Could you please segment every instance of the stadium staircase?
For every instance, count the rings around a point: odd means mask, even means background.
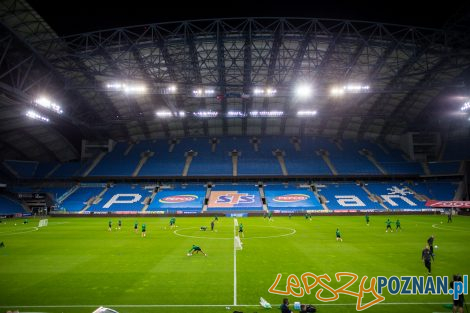
[[[19,174],[6,162],[3,162],[4,167],[8,169],[16,178],[20,178]]]
[[[420,162],[422,167],[425,174],[426,175],[431,175],[431,172],[427,163],[428,162]]]
[[[66,192],[64,194],[57,198],[57,202],[60,204],[61,203],[65,200],[77,190],[81,187],[80,186],[79,184],[76,184]]]
[[[107,153],[107,152],[104,151],[99,154],[98,155],[92,163],[85,171],[82,176],[85,177],[87,177],[92,170],[94,169]]]
[[[382,174],[387,175],[387,173],[383,168],[377,161],[374,157],[372,153],[368,150],[367,149],[363,149],[359,151],[359,155],[360,154],[367,158]]]
[[[431,199],[427,196],[419,193],[415,191],[415,190],[408,186],[404,187],[411,192],[416,200],[421,201],[426,201]]]
[[[208,184],[206,191],[206,193],[203,206],[202,211],[202,212],[206,212],[207,210],[208,202],[210,197],[212,186],[211,184]]]
[[[141,158],[136,168],[132,174],[132,177],[134,177],[138,176],[139,173],[144,164],[145,164],[150,157],[154,156],[155,153],[150,151],[146,151],[141,153]]]
[[[182,172],[182,176],[187,176],[191,163],[193,159],[193,157],[197,156],[198,153],[192,150],[185,153],[185,155],[186,159],[184,167]]]
[[[87,201],[86,206],[79,212],[82,213],[86,211],[87,211],[90,206],[94,204],[98,204],[101,200],[104,194],[108,191],[109,187],[107,186],[96,196],[92,197]]]
[[[126,156],[128,155],[134,146],[135,145],[133,142],[132,145],[131,143],[125,151],[123,155]]]
[[[338,175],[338,173],[336,169],[332,163],[329,157],[329,152],[325,150],[321,149],[316,153],[320,156],[321,156],[324,161],[330,170],[333,175]]]
[[[61,163],[58,163],[54,168],[45,175],[45,178],[49,178],[52,174],[53,176],[53,173],[59,169],[61,165]]]
[[[363,182],[357,182],[362,189],[367,193],[368,197],[372,202],[376,202],[386,210],[390,210],[384,203],[382,198],[381,197],[374,194],[369,191]]]
[[[235,149],[234,151],[230,152],[232,163],[232,176],[237,176],[238,174],[238,159],[239,151],[238,153]]]
[[[141,211],[144,212],[146,212],[150,204],[154,199],[156,194],[157,194],[159,190],[159,186],[156,186],[153,191],[151,195],[144,200],[145,205],[144,206]]]
[[[279,150],[275,150],[277,151],[273,151],[273,155],[275,156],[278,161],[282,171],[282,173],[285,177],[286,175],[287,177],[288,173],[285,163],[284,156],[284,152]]]
[[[262,205],[263,210],[264,212],[268,212],[269,210],[266,201],[264,189],[262,182],[261,184],[260,182],[259,187],[259,193],[263,204]]]
[[[320,203],[323,208],[323,211],[328,212],[329,210],[327,206],[326,205],[326,198],[318,193],[316,186],[312,185],[311,184],[310,189],[314,194],[315,196],[319,201]]]

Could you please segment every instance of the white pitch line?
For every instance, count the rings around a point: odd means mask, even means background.
[[[441,224],[433,224],[432,227],[437,229],[449,231],[465,232],[469,232],[469,230],[467,229],[449,228],[448,228],[444,226],[437,227]]]
[[[237,219],[234,219],[234,236],[233,240],[234,258],[234,299],[233,305],[236,306],[237,304],[237,276],[236,257],[236,251],[235,238],[237,234],[237,231],[235,225],[239,224],[238,223]]]
[[[143,308],[162,307],[224,307],[233,306],[233,304],[145,304],[141,305],[137,304],[97,304],[95,305],[39,305],[35,306],[31,305],[27,306],[0,306],[0,308],[68,308],[85,308],[105,306],[105,307],[128,308],[139,307]],[[386,302],[382,302],[376,305],[440,305],[449,304],[449,302]],[[315,306],[356,306],[357,303],[314,303]],[[258,307],[261,305],[257,304],[247,305],[248,304],[237,304],[236,307]]]

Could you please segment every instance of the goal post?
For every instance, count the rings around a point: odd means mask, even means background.
[[[48,219],[41,219],[39,222],[38,227],[44,227],[48,225]]]

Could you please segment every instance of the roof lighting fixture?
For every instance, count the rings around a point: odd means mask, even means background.
[[[306,110],[308,111],[299,111],[297,112],[297,116],[301,117],[306,116],[315,116],[317,113],[318,112],[314,110],[312,111]]]
[[[197,112],[193,112],[193,116],[194,115],[198,117],[206,118],[211,117],[217,117],[218,113],[219,112],[213,111],[199,111]]]
[[[251,117],[278,117],[283,115],[285,113],[282,111],[250,111],[250,113],[249,113]]]
[[[345,92],[344,88],[334,87],[330,89],[330,93],[332,96],[336,96],[337,97],[342,96]]]
[[[157,117],[162,118],[168,118],[173,116],[172,112],[168,111],[157,111],[156,114]]]
[[[34,100],[34,103],[37,105],[49,110],[53,111],[58,114],[62,114],[63,112],[62,108],[58,105],[47,98],[42,96]]]
[[[179,117],[185,117],[186,116],[186,112],[184,111],[179,111],[178,114]]]
[[[227,113],[227,117],[243,117],[246,115],[243,112],[239,111],[228,111]]]
[[[176,93],[177,89],[176,85],[170,85],[170,86],[166,88],[166,92],[169,93],[174,94],[172,93]]]
[[[343,87],[346,92],[350,93],[354,93],[365,92],[369,90],[369,86],[367,85],[363,85],[351,84]]]
[[[295,93],[298,98],[301,98],[306,99],[310,97],[312,93],[312,89],[310,85],[304,84],[299,84],[295,89]]]
[[[462,105],[462,106],[460,110],[462,111],[466,111],[470,110],[470,101],[466,102]]]
[[[48,117],[43,116],[32,110],[30,110],[26,112],[26,116],[32,119],[41,121],[45,122],[49,122],[50,121]]]
[[[146,92],[147,91],[147,87],[145,85],[141,84],[129,84],[118,82],[112,82],[114,83],[109,83],[106,85],[107,89],[117,91],[121,91],[127,94],[141,94]]]

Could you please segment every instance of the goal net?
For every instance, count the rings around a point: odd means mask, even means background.
[[[44,227],[48,225],[48,219],[41,219],[39,222],[38,228],[39,227]]]

